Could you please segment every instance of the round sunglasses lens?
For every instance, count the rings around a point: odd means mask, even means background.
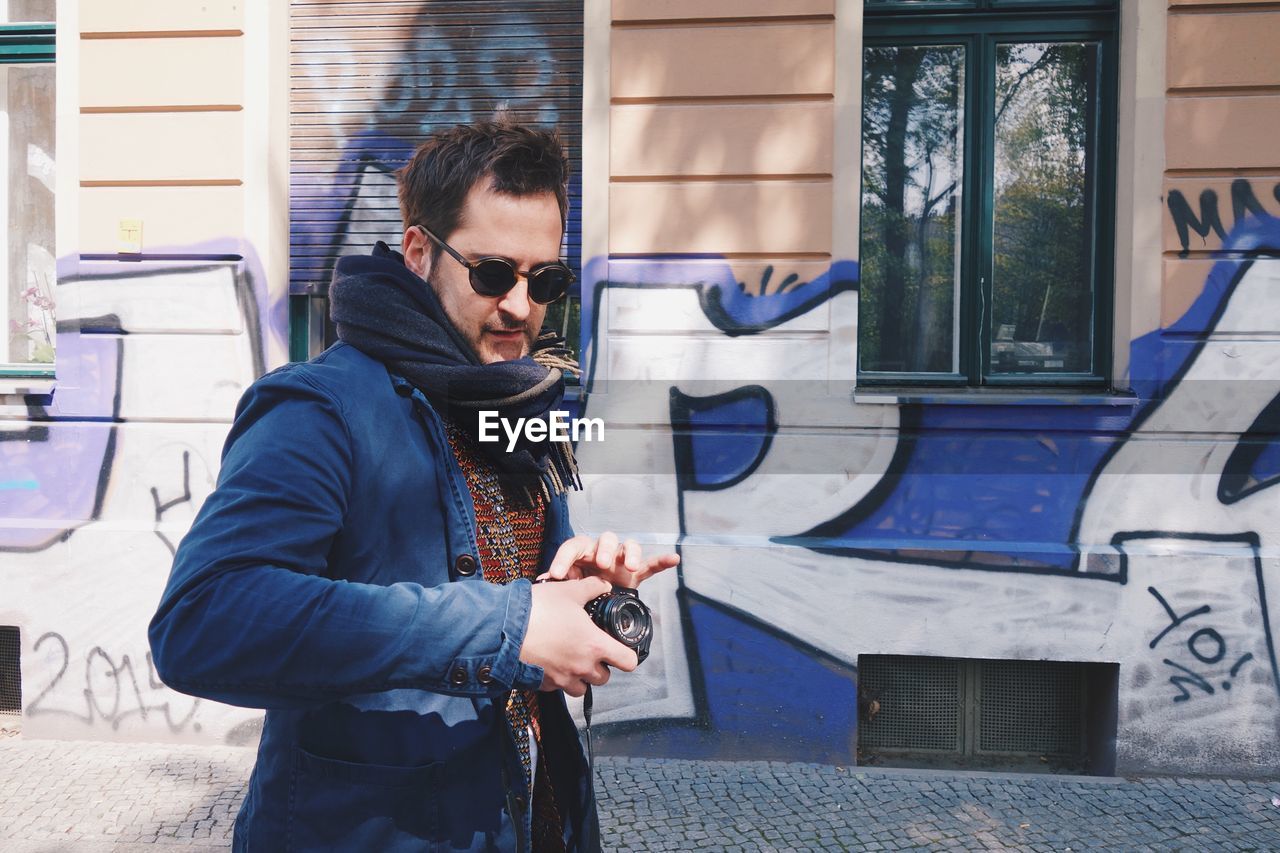
[[[548,267],[533,274],[530,280],[530,298],[541,304],[547,304],[555,301],[566,293],[571,283],[571,274],[567,268],[561,267]]]
[[[515,272],[509,264],[497,259],[491,259],[480,262],[473,267],[471,273],[471,279],[473,287],[479,294],[486,296],[498,296],[506,293],[514,286],[516,279]]]

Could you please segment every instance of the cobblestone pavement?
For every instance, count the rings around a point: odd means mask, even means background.
[[[772,762],[710,762],[601,758],[596,763],[605,848],[617,850],[876,850],[916,848],[1067,850],[1280,850],[1280,782],[1174,779],[1119,780],[1072,777],[846,768]],[[254,753],[244,748],[66,742],[9,738],[0,740],[0,849],[10,853],[45,853],[49,851],[154,851],[157,845],[226,850]]]

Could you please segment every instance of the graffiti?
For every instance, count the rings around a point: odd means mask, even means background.
[[[0,490],[0,518],[25,522],[0,525],[5,583],[35,592],[20,599],[17,618],[39,639],[22,661],[24,695],[30,696],[23,731],[33,736],[135,737],[150,731],[220,739],[252,713],[207,703],[199,707],[163,686],[146,654],[146,626],[183,529],[213,486],[218,455],[236,399],[281,351],[286,334],[255,259],[226,252],[227,246],[213,243],[163,257],[123,263],[86,257],[64,263],[59,285],[59,334],[57,378],[50,393],[26,396],[17,427],[1,431],[0,459],[5,481],[22,486]],[[67,624],[67,613],[89,605],[106,620],[86,615]]]
[[[1201,664],[1212,665],[1221,662],[1227,655],[1227,645],[1221,634],[1215,628],[1199,628],[1188,637],[1185,644],[1193,658]],[[1179,690],[1179,695],[1172,698],[1174,702],[1188,701],[1192,696],[1185,686],[1189,684],[1212,696],[1215,691],[1214,686],[1202,676],[1183,665],[1164,657],[1163,663],[1183,674],[1171,676],[1168,681]],[[1209,614],[1212,608],[1207,604],[1178,615],[1165,598],[1155,587],[1147,587],[1148,592],[1158,601],[1172,621],[1150,643],[1150,648],[1155,649],[1169,633],[1190,619]],[[1252,652],[1245,652],[1230,666],[1229,677],[1235,679],[1244,665],[1254,658]],[[1229,679],[1220,682],[1221,690],[1230,691],[1232,683]]]
[[[1280,771],[1266,747],[1280,708],[1280,676],[1271,624],[1276,613],[1280,410],[1280,349],[1268,334],[1280,327],[1280,184],[1242,178],[1195,186],[1179,178],[1167,197],[1169,248],[1213,264],[1194,303],[1168,327],[1130,341],[1133,400],[1041,398],[967,404],[923,394],[877,402],[848,394],[854,380],[861,267],[854,258],[763,260],[702,255],[583,258],[583,414],[610,423],[608,445],[579,447],[587,491],[573,498],[578,529],[639,531],[648,547],[680,550],[682,566],[645,586],[657,622],[654,654],[639,671],[598,692],[595,717],[604,742],[670,755],[855,761],[857,717],[886,713],[874,695],[859,695],[856,662],[862,653],[1118,662],[1118,753],[1122,766],[1212,770],[1245,760]],[[112,263],[60,278],[74,310],[60,326],[58,389],[27,401],[17,424],[0,432],[0,516],[41,522],[0,527],[7,571],[21,584],[52,574],[90,599],[133,602],[133,611],[70,633],[45,632],[35,644],[29,716],[116,731],[148,725],[194,734],[196,707],[175,703],[133,650],[153,599],[137,591],[161,580],[185,520],[211,488],[226,414],[243,388],[269,365],[265,341],[287,331],[250,263],[193,250],[185,261],[125,269]],[[291,162],[292,289],[322,293],[334,257],[398,236],[394,173],[429,128],[486,116],[505,103],[523,120],[576,125],[578,89],[550,18],[515,4],[468,33],[457,4],[423,3],[388,27],[399,51],[375,56],[340,38],[300,45],[296,62],[306,76],[293,112],[316,144]],[[204,704],[199,712],[204,737],[252,738],[257,723]],[[30,622],[60,627],[57,595],[44,596]],[[575,186],[566,248],[573,259],[581,213]]]
[[[1261,554],[1274,545],[1274,484],[1280,481],[1280,362],[1273,345],[1244,346],[1249,333],[1280,327],[1275,307],[1279,188],[1242,178],[1204,191],[1171,190],[1167,209],[1184,258],[1196,235],[1219,254],[1196,302],[1171,326],[1131,341],[1132,400],[1071,401],[1051,394],[1000,405],[917,398],[876,404],[851,400],[860,270],[853,258],[805,267],[700,256],[590,258],[582,270],[583,413],[610,423],[610,446],[578,448],[588,492],[573,499],[578,528],[644,530],[652,547],[680,550],[682,567],[646,586],[658,621],[654,656],[629,679],[617,679],[596,697],[596,719],[606,743],[680,756],[765,754],[815,760],[854,760],[859,654],[955,654],[958,641],[970,657],[1120,662],[1121,763],[1151,766],[1189,718],[1216,735],[1186,749],[1189,767],[1213,768],[1229,753],[1258,754],[1257,720],[1275,720],[1280,681],[1271,634],[1273,567]],[[413,123],[428,82],[454,80],[441,103],[472,111],[484,100],[452,100],[462,88],[443,68],[400,82],[379,98],[380,127],[332,128],[344,152],[320,214],[297,217],[294,238],[336,254],[361,250],[399,223],[371,224],[394,188],[393,171],[426,125]],[[1163,621],[1154,628],[1134,616],[1158,605]],[[806,725],[779,728],[781,709]],[[1149,530],[1154,505],[1160,507],[1162,530]],[[807,714],[832,706],[833,696],[847,713]]]
[[[68,539],[76,530],[103,517],[104,503],[115,465],[122,426],[133,420],[226,418],[240,392],[265,369],[264,295],[252,261],[235,260],[150,263],[142,269],[122,273],[116,264],[82,263],[80,271],[60,277],[59,304],[80,308],[79,315],[63,310],[59,322],[59,381],[52,394],[29,397],[24,428],[0,432],[0,459],[8,479],[37,487],[0,491],[0,518],[40,518],[47,526],[0,526],[0,552],[40,552]],[[185,370],[184,380],[172,387],[185,387],[189,393],[158,400],[149,383]],[[170,336],[173,329],[200,333],[198,341]]]
[[[394,55],[367,51],[357,36],[347,40],[340,28],[325,27],[322,35],[295,29],[295,62],[305,82],[296,83],[291,113],[309,126],[309,146],[292,166],[290,189],[291,286],[295,292],[326,292],[335,258],[350,251],[367,252],[376,240],[398,243],[401,230],[393,172],[403,166],[424,135],[432,130],[489,118],[502,109],[519,121],[546,126],[558,125],[568,139],[580,134],[582,45],[581,4],[514,1],[480,20],[464,3],[430,0],[382,23],[396,47]],[[578,150],[574,150],[572,201],[565,248],[572,267],[579,261],[580,230]],[[351,13],[339,3],[321,3],[311,13],[338,21]],[[335,51],[345,53],[349,61],[332,62]],[[368,87],[369,78],[380,80],[383,85]]]
[[[78,695],[71,683],[76,676],[67,677],[72,657],[69,642],[58,632],[46,632],[35,641],[31,652],[36,653],[47,646],[59,660],[57,671],[24,710],[27,716],[62,715],[91,726],[99,720],[118,730],[125,721],[136,716],[143,723],[162,720],[170,732],[180,733],[190,726],[193,732],[200,732],[201,724],[193,721],[201,700],[185,697],[170,690],[159,680],[149,652],[145,655],[146,665],[145,683],[140,683],[132,661],[127,653],[117,660],[103,648],[95,645],[84,657],[83,685]],[[179,716],[173,702],[174,696],[190,703],[186,713]],[[77,708],[83,700],[83,713]]]
[[[1168,197],[1168,206],[1181,246],[1180,257],[1185,257],[1191,252],[1190,235],[1192,231],[1205,241],[1213,234],[1222,242],[1228,238],[1219,210],[1219,200],[1217,190],[1206,188],[1199,195],[1199,214],[1195,212],[1181,190],[1170,190]],[[1250,217],[1266,217],[1270,215],[1259,200],[1250,181],[1244,178],[1237,178],[1231,182],[1230,191],[1233,228]],[[1276,202],[1280,205],[1280,182],[1271,190]]]
[[[674,459],[671,490],[610,467],[611,460],[583,446],[582,469],[607,472],[578,506],[574,522],[591,529],[673,530],[683,559],[678,580],[656,597],[667,635],[662,654],[686,660],[688,667],[668,667],[661,684],[610,684],[595,700],[605,742],[657,754],[734,754],[722,744],[779,738],[769,713],[742,714],[740,692],[719,679],[725,666],[769,696],[778,688],[816,709],[852,684],[810,672],[797,683],[770,666],[785,653],[850,669],[860,653],[953,655],[960,636],[969,657],[1120,661],[1123,732],[1117,748],[1122,764],[1153,766],[1191,712],[1208,738],[1185,747],[1188,766],[1221,767],[1234,754],[1259,755],[1264,743],[1245,721],[1275,719],[1280,680],[1271,633],[1273,567],[1259,552],[1261,537],[1274,535],[1274,482],[1280,482],[1280,450],[1275,439],[1280,383],[1276,346],[1263,342],[1247,352],[1215,342],[1280,325],[1275,305],[1280,222],[1258,214],[1238,188],[1245,219],[1229,233],[1201,296],[1171,328],[1133,341],[1133,403],[1064,404],[1051,398],[1004,405],[935,403],[926,395],[899,405],[864,405],[822,395],[830,370],[827,331],[837,329],[850,276],[832,273],[815,286],[760,296],[745,294],[731,262],[708,259],[611,260],[587,269],[583,316],[589,335],[585,410],[670,427],[670,445],[649,440],[645,452]],[[1153,599],[1150,587],[1169,605],[1166,622],[1144,636],[1130,622]],[[606,477],[620,474],[643,508],[612,499]],[[728,652],[744,636],[767,637],[748,659]],[[1148,532],[1154,495],[1173,532]],[[847,742],[849,729],[817,725],[827,743]],[[1176,438],[1190,434],[1231,436],[1210,446]],[[1157,682],[1143,651],[1168,674]],[[697,350],[696,381],[683,359]],[[829,748],[804,755],[827,761]]]
[[[190,451],[184,451],[182,455],[183,479],[182,494],[178,497],[162,503],[160,499],[158,489],[153,486],[150,491],[155,505],[155,520],[157,527],[156,534],[172,554],[176,554],[176,546],[159,528],[165,513],[179,505],[192,502],[192,495],[190,485]]]
[[[69,371],[64,365],[72,365],[82,389],[77,405],[92,413],[93,422],[50,424],[58,416],[67,414],[60,398],[57,404],[47,395],[26,404],[28,424],[24,429],[0,432],[7,440],[0,442],[0,463],[15,481],[35,484],[35,488],[0,491],[0,518],[36,518],[59,523],[54,527],[0,526],[0,552],[37,552],[65,540],[82,524],[100,516],[117,439],[114,423],[119,422],[119,393],[123,364],[121,342],[99,338],[83,340],[68,332],[59,332],[59,364],[65,375]]]
[[[1245,430],[1224,466],[1218,489],[1218,500],[1224,504],[1232,504],[1280,482],[1280,442],[1275,441],[1275,437],[1280,434],[1280,395],[1262,410],[1255,421]]]
[[[671,414],[677,475],[685,490],[712,490],[728,488],[748,478],[767,454],[777,427],[773,399],[766,389],[759,386],[746,386],[724,394],[700,398],[687,395],[675,388],[671,388]],[[758,445],[743,441],[741,435],[731,433],[726,442],[724,433],[714,428],[737,427],[758,424]],[[706,475],[705,480],[699,477],[700,472]]]

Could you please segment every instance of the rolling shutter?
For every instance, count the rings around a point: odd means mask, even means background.
[[[519,122],[558,127],[573,162],[565,253],[571,266],[580,269],[580,184],[583,0],[419,0],[415,1],[291,0],[291,40],[290,294],[324,297],[336,258],[346,253],[367,253],[379,238],[397,247],[402,233],[394,176],[426,133],[438,128],[488,118],[504,106]]]

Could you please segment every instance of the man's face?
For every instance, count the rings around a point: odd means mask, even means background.
[[[418,228],[407,229],[402,246],[407,266],[431,283],[452,323],[484,364],[521,358],[529,353],[545,316],[546,306],[532,302],[528,296],[528,282],[522,275],[513,288],[501,297],[484,297],[471,288],[468,270],[448,253],[440,251],[433,266],[430,259],[434,245]],[[517,270],[525,271],[537,265],[558,260],[562,233],[560,214],[555,196],[549,193],[518,197],[492,191],[486,178],[471,189],[465,199],[458,228],[449,235],[438,235],[469,261],[485,257],[501,257],[513,263]]]

